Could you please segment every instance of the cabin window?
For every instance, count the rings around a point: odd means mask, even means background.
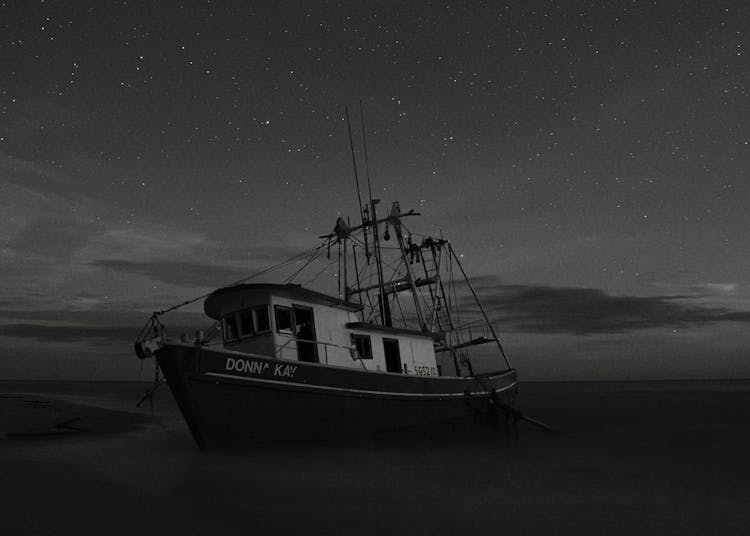
[[[351,334],[351,340],[353,345],[356,349],[360,359],[373,359],[372,351],[371,340],[369,335]]]
[[[244,310],[238,313],[237,318],[238,318],[239,336],[242,337],[252,336],[254,333],[252,312],[248,309],[249,310]]]
[[[240,339],[244,339],[270,332],[270,324],[268,306],[264,305],[243,310],[227,316],[222,319],[223,325],[223,338],[225,342],[234,341]]]
[[[270,322],[268,308],[267,306],[263,306],[259,307],[255,307],[253,310],[253,314],[255,319],[255,330],[256,334],[266,333],[270,331]]]
[[[276,323],[276,330],[281,333],[294,334],[293,328],[292,309],[288,307],[276,305],[275,307]]]
[[[224,317],[223,322],[223,335],[224,341],[229,341],[236,340],[238,336],[237,323],[234,315]]]

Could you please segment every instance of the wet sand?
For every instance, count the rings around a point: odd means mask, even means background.
[[[517,434],[464,434],[341,444],[265,445],[232,452],[200,452],[195,446],[165,386],[157,392],[153,416],[148,406],[134,407],[147,385],[130,383],[0,382],[0,469],[2,476],[0,534],[402,534],[724,534],[744,534],[750,522],[750,382],[674,382],[525,384],[518,405],[529,414],[562,430],[553,436],[522,422]]]

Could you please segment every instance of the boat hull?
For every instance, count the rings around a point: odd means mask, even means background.
[[[421,426],[458,419],[469,419],[480,414],[489,414],[513,402],[517,387],[515,369],[468,378],[407,375],[276,359],[264,356],[169,342],[156,351],[158,362],[196,442],[202,448],[245,440],[260,441],[309,436],[334,438],[356,435],[368,435],[381,430]]]

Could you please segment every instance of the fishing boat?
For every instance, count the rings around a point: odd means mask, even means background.
[[[376,215],[380,201],[371,197],[362,204],[356,163],[360,221],[355,226],[343,218],[310,249],[271,268],[187,302],[153,314],[134,345],[140,359],[155,357],[157,380],[161,371],[197,444],[202,448],[241,440],[313,435],[331,437],[473,420],[479,415],[522,416],[513,406],[517,390],[517,373],[510,363],[491,322],[448,239],[414,233],[406,224],[419,213],[402,210],[396,201],[385,216]],[[168,337],[164,314],[200,299],[210,327],[191,336]],[[300,283],[303,274],[319,264],[336,286],[323,291],[310,282]],[[471,352],[483,348],[484,372],[479,372]],[[274,281],[273,274],[283,269],[293,269],[291,276]]]

